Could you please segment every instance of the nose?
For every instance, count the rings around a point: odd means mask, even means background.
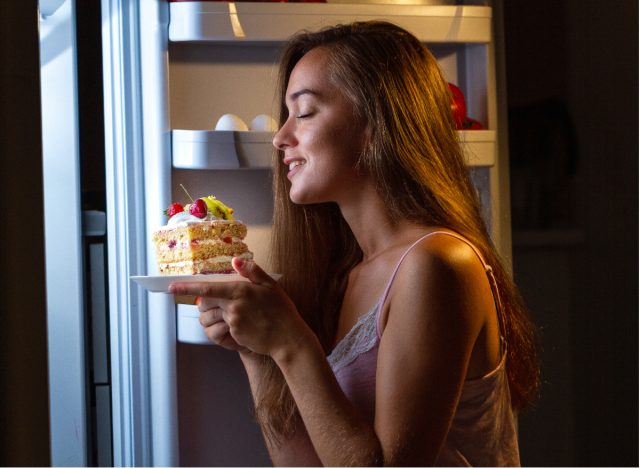
[[[273,138],[272,142],[274,147],[279,150],[285,150],[285,149],[295,145],[295,138],[292,133],[289,127],[289,120],[287,120],[280,128],[276,133]]]

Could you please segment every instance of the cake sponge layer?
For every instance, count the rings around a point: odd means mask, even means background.
[[[205,274],[223,274],[235,272],[231,263],[232,257],[219,257],[210,259],[179,262],[172,262],[159,264],[160,275],[182,275]],[[237,256],[244,259],[250,259],[253,257],[251,252],[247,252]]]
[[[245,258],[252,258],[252,254],[243,240],[247,231],[246,225],[238,221],[215,220],[185,223],[159,229],[153,235],[160,274],[167,275],[181,274],[216,273],[233,271],[230,260],[235,256]]]

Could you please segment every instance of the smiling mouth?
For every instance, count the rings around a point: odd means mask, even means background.
[[[294,161],[289,164],[289,171],[291,171],[296,167],[304,164],[305,162],[301,160],[297,160],[299,161]]]

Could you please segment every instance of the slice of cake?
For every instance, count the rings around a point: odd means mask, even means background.
[[[172,204],[166,212],[170,217],[168,223],[153,233],[159,272],[163,275],[180,275],[230,273],[235,272],[230,262],[234,256],[250,260],[253,256],[244,241],[247,231],[246,225],[239,221],[233,219],[232,210],[214,197],[212,196],[199,199],[184,207],[176,203]]]

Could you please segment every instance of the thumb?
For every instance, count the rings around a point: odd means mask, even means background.
[[[260,284],[272,284],[276,281],[252,260],[247,260],[236,257],[232,258],[232,265],[238,274],[248,279],[253,283]]]

